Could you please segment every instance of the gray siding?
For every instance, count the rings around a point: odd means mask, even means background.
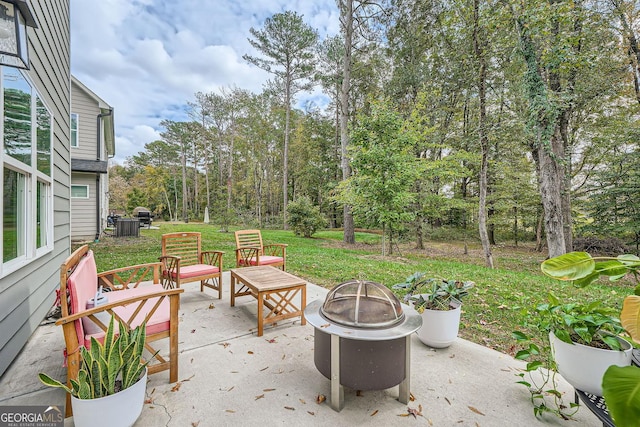
[[[82,159],[97,160],[97,115],[101,113],[96,100],[91,97],[83,90],[72,81],[71,88],[71,113],[79,114],[78,147],[71,147],[71,157],[75,159]],[[101,153],[100,159],[106,159],[105,153]]]
[[[70,155],[69,151],[70,77],[69,0],[31,0],[31,5],[39,25],[38,29],[28,28],[31,70],[28,72],[42,98],[53,112],[53,156],[54,248],[52,252],[34,261],[0,280],[0,375],[5,371],[52,306],[59,283],[59,267],[70,252]]]
[[[72,240],[81,240],[85,241],[94,239],[96,232],[96,174],[88,174],[72,173],[72,185],[79,185],[88,186],[89,195],[89,199],[75,198],[71,198],[71,222],[72,226],[71,230]]]

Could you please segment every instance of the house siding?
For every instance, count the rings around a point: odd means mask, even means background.
[[[71,222],[72,226],[71,230],[72,240],[93,240],[96,233],[96,193],[96,174],[90,174],[72,173],[72,185],[77,185],[88,186],[89,198],[85,199],[81,198],[71,198]]]
[[[71,91],[71,113],[75,113],[79,115],[78,132],[78,147],[71,147],[71,157],[75,159],[80,159],[97,160],[97,115],[101,113],[97,102],[83,91],[79,86],[72,82]],[[101,153],[100,159],[104,160],[103,154]]]
[[[40,28],[28,28],[30,64],[32,68],[27,72],[42,98],[51,110],[53,117],[53,174],[54,244],[53,251],[31,262],[26,266],[0,279],[0,357],[0,375],[2,375],[51,308],[55,298],[55,291],[59,285],[59,267],[70,253],[70,155],[69,150],[70,128],[70,65],[69,0],[31,0],[30,4]]]

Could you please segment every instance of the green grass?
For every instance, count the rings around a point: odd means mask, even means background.
[[[600,299],[610,306],[621,308],[623,297],[633,291],[631,286],[618,283],[614,285],[604,281],[583,290],[548,278],[540,274],[539,265],[545,257],[526,248],[494,247],[494,258],[499,268],[492,270],[484,267],[481,249],[475,244],[469,246],[469,255],[464,254],[462,243],[425,242],[427,250],[414,250],[410,244],[399,245],[403,256],[396,254],[382,258],[380,254],[380,234],[356,233],[356,245],[350,248],[342,243],[342,231],[325,231],[317,233],[312,239],[297,237],[290,231],[264,229],[262,233],[264,243],[287,243],[287,271],[311,282],[329,288],[353,278],[370,280],[391,286],[417,271],[423,271],[435,277],[474,281],[476,285],[464,303],[460,336],[480,344],[512,355],[516,350],[511,335],[512,331],[519,329],[532,336],[542,337],[540,332],[524,326],[526,311],[545,301],[549,290],[569,301],[584,302]],[[120,238],[106,237],[97,243],[90,243],[90,247],[94,250],[99,271],[136,264],[157,261],[161,251],[161,234],[176,231],[197,231],[202,233],[203,250],[224,250],[224,271],[235,267],[235,244],[233,232],[220,232],[217,226],[197,223],[183,224],[159,223],[160,230],[140,229],[140,238]]]

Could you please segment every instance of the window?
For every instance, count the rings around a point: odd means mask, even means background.
[[[53,249],[52,132],[53,119],[51,112],[30,81],[20,70],[14,68],[0,67],[0,94],[3,114],[0,118],[0,139],[3,145],[0,155],[3,167],[2,182],[3,193],[2,204],[2,263],[0,267],[0,277],[8,274]]]
[[[71,188],[71,197],[74,198],[82,198],[86,199],[89,198],[89,189],[87,185],[72,185]]]
[[[79,115],[76,113],[71,113],[71,141],[70,143],[71,147],[78,147],[78,133]]]

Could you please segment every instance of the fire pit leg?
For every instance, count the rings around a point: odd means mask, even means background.
[[[403,380],[399,386],[399,395],[398,399],[401,403],[408,404],[410,399],[410,375],[411,353],[411,335],[405,337],[406,352],[405,353],[405,376]]]
[[[330,405],[333,410],[339,412],[344,408],[344,389],[340,382],[340,336],[333,334],[331,336],[331,400]]]

